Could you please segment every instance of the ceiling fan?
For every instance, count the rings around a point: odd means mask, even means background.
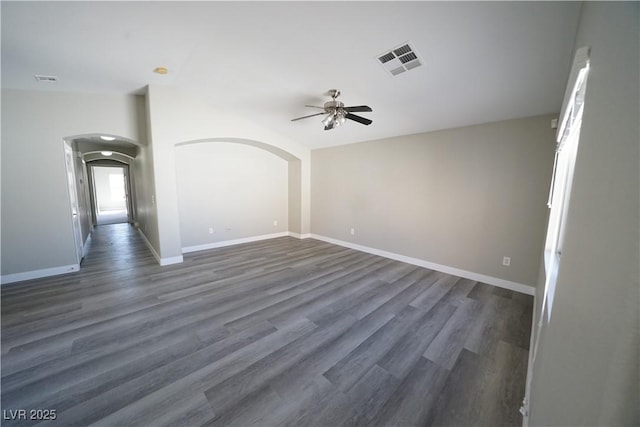
[[[324,111],[317,113],[293,119],[291,121],[295,121],[325,114],[327,115],[322,121],[325,130],[331,130],[343,124],[347,119],[352,120],[365,125],[370,125],[372,120],[351,113],[354,112],[372,112],[372,108],[366,105],[345,107],[343,103],[336,100],[340,95],[341,91],[333,89],[328,92],[332,99],[332,100],[325,103],[323,107],[305,105],[306,107],[322,109]]]

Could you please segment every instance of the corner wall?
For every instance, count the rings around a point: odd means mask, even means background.
[[[152,85],[147,88],[147,113],[149,120],[149,134],[153,156],[153,163],[155,186],[155,198],[159,235],[156,250],[161,258],[161,264],[168,264],[182,261],[182,241],[180,233],[176,169],[175,146],[187,142],[214,140],[225,142],[238,142],[259,147],[273,152],[291,162],[300,161],[299,197],[289,198],[290,202],[299,201],[292,215],[290,203],[289,222],[293,219],[300,218],[300,234],[309,233],[310,150],[305,146],[244,119],[227,115],[222,111],[214,109],[186,93],[164,86]],[[290,192],[295,191],[290,184]]]
[[[550,121],[554,116],[549,115],[373,141],[312,151],[312,205],[311,227],[314,234],[473,273],[531,286],[536,285],[547,215],[546,204],[553,165],[554,131],[550,127]],[[502,266],[503,256],[511,256],[511,267]]]

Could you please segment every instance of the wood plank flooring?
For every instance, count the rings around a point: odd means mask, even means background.
[[[159,267],[131,225],[119,224],[96,227],[89,252],[78,273],[2,286],[1,375],[3,425],[116,426],[338,426],[355,425],[388,426],[460,425],[515,426],[523,423],[518,411],[524,391],[533,300],[525,295],[311,239],[300,240],[288,237],[187,254],[183,264]],[[55,410],[55,421],[20,419],[19,410]]]

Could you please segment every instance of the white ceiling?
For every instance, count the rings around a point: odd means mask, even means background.
[[[69,91],[139,93],[146,84],[171,84],[205,99],[211,105],[247,117],[286,136],[314,148],[555,112],[560,109],[579,17],[580,2],[562,2],[276,2],[2,2],[2,88]],[[374,120],[369,127],[351,121],[333,131],[323,131],[321,116],[293,123],[289,119],[318,112],[303,105],[322,105],[330,88],[340,88],[345,105],[370,105],[373,113],[358,113]],[[377,61],[376,56],[409,40],[424,62],[424,66],[392,78]],[[56,75],[59,83],[37,83],[33,74]],[[157,66],[166,66],[170,73],[164,77],[151,72]]]

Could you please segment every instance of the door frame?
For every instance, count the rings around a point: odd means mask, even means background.
[[[106,160],[95,160],[86,163],[87,171],[87,175],[89,179],[90,206],[93,226],[97,226],[97,220],[98,216],[97,209],[97,196],[95,187],[94,168],[99,167],[122,168],[125,184],[125,192],[127,216],[127,223],[133,224],[135,220],[133,210],[131,191],[130,169],[128,164],[116,161]]]
[[[77,264],[80,265],[85,255],[84,250],[84,243],[82,237],[82,227],[80,221],[80,210],[77,186],[77,175],[75,167],[75,158],[76,152],[73,148],[72,144],[68,141],[64,140],[65,167],[67,178],[67,185],[69,197],[69,205],[74,244],[76,255]]]

